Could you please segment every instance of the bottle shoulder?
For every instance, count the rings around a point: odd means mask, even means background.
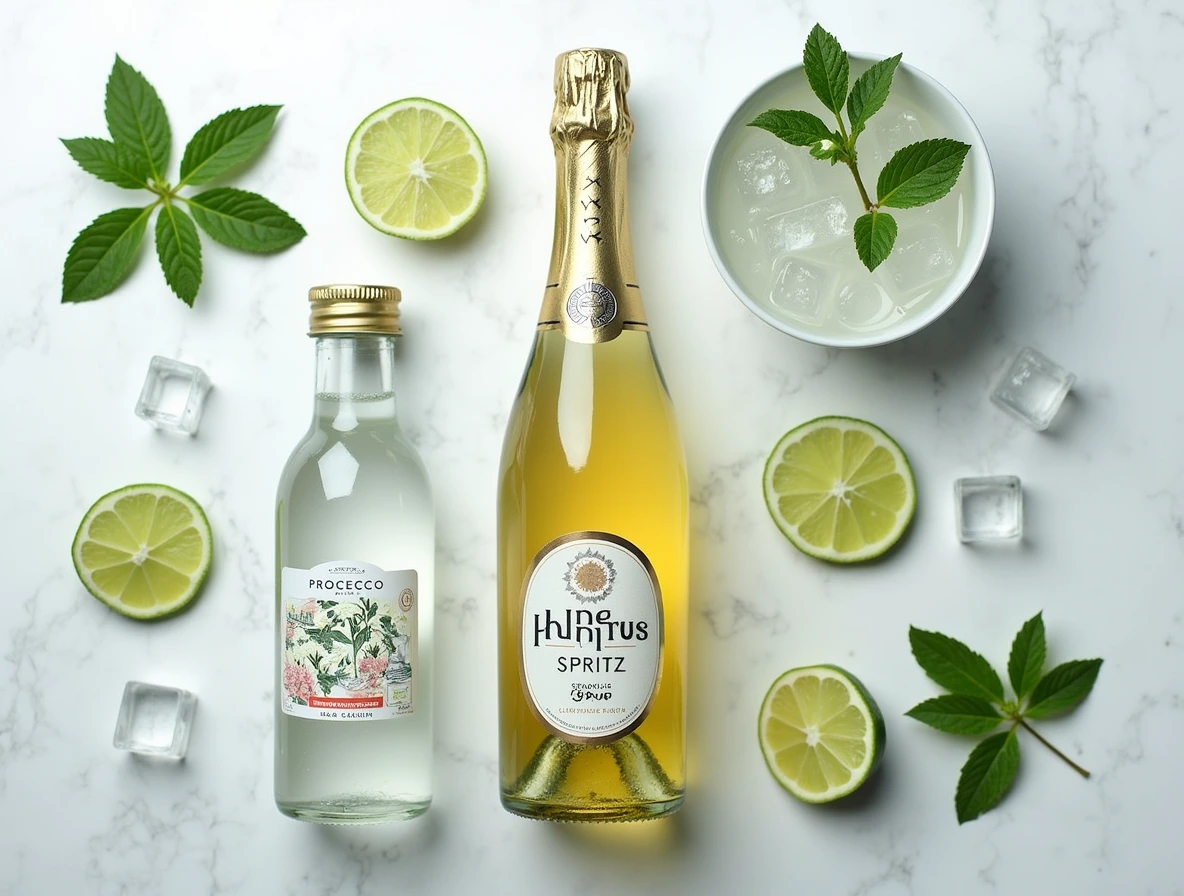
[[[340,479],[347,478],[353,483],[352,493],[364,488],[413,493],[419,497],[431,498],[431,486],[426,466],[417,449],[394,422],[372,423],[339,432],[322,420],[314,419],[313,424],[291,452],[280,477],[279,496],[281,500],[307,484],[320,488],[327,478]]]

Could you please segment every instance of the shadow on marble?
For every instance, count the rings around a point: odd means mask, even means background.
[[[347,856],[354,856],[360,851],[374,850],[379,852],[406,849],[415,852],[427,852],[439,843],[441,826],[436,811],[429,810],[426,814],[410,820],[396,823],[374,824],[312,824],[304,822],[294,822],[301,828],[310,832],[323,846]]]
[[[559,844],[582,852],[593,847],[610,859],[635,858],[655,859],[685,857],[691,842],[688,814],[683,810],[664,818],[636,823],[600,824],[547,824],[543,835]]]
[[[1002,340],[1003,332],[1000,318],[1008,297],[1019,296],[1017,291],[1008,289],[1006,281],[1010,263],[1006,255],[996,248],[989,248],[980,271],[962,296],[946,314],[917,334],[889,345],[867,348],[854,353],[858,356],[902,366],[922,366],[946,371],[952,366],[959,367],[972,365],[980,355]]]
[[[809,807],[823,813],[842,814],[849,812],[863,812],[889,799],[889,789],[885,785],[891,772],[883,761],[880,766],[870,778],[853,793],[848,796],[832,802]]]

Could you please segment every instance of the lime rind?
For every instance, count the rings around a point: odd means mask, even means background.
[[[763,474],[763,490],[768,511],[779,529],[796,548],[814,558],[841,564],[860,562],[880,557],[900,540],[914,517],[916,506],[916,483],[910,463],[900,446],[883,430],[867,421],[845,416],[825,416],[806,422],[784,434],[768,457]],[[831,490],[841,480],[853,492],[850,503],[835,499]],[[797,488],[789,488],[789,481],[796,480]]]
[[[195,599],[205,582],[212,561],[213,543],[209,523],[203,509],[192,497],[172,487],[156,483],[129,485],[102,496],[91,506],[78,526],[71,550],[75,571],[90,594],[123,616],[140,620],[160,619],[180,612]],[[151,518],[141,512],[131,527],[117,509],[121,502],[142,502],[153,501]],[[142,550],[148,553],[138,564],[130,557]],[[187,509],[191,515],[185,519],[170,503]],[[157,595],[167,593],[165,601]],[[129,513],[135,508],[124,506]]]
[[[861,787],[875,771],[882,759],[886,742],[886,726],[880,709],[860,680],[840,667],[824,664],[792,669],[779,676],[769,687],[758,715],[758,741],[769,772],[786,791],[801,801],[813,804],[829,803],[849,795]],[[847,704],[838,714],[825,719],[810,718],[811,712],[821,705],[820,691],[830,683],[838,683],[846,692]],[[784,766],[792,766],[796,776],[841,781],[822,790],[803,786],[795,776],[787,773]],[[808,744],[804,728],[813,723],[822,731],[822,738],[814,745]],[[853,737],[855,719],[862,720],[860,738]],[[818,691],[811,695],[810,678],[818,681]],[[800,682],[804,693],[796,695],[793,686]]]
[[[351,136],[347,149],[345,163],[345,179],[349,196],[356,210],[374,228],[388,235],[419,241],[437,240],[452,235],[471,220],[483,203],[487,191],[488,169],[485,153],[480,140],[462,116],[443,104],[421,97],[412,97],[393,102],[375,111],[360,123]],[[394,114],[414,110],[428,111],[438,115],[443,123],[453,125],[467,139],[467,151],[438,158],[433,164],[433,177],[440,179],[440,189],[431,186],[432,198],[448,209],[457,206],[457,197],[463,193],[471,194],[469,203],[458,211],[451,213],[445,222],[437,226],[397,226],[390,223],[366,202],[367,188],[360,183],[356,174],[358,162],[363,150],[364,137],[371,132],[377,122],[389,120]],[[462,160],[470,158],[476,163],[475,176],[471,182],[456,171]],[[415,178],[407,178],[402,190],[428,190],[430,182],[414,183]],[[404,144],[400,148],[406,164],[414,163],[417,157]]]

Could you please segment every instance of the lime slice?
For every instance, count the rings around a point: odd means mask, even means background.
[[[769,456],[764,473],[764,493],[769,512],[782,531],[796,548],[813,557],[839,563],[851,563],[874,558],[884,553],[900,539],[913,517],[916,504],[916,487],[909,461],[897,443],[876,425],[848,417],[821,417],[795,428],[783,436]]]
[[[882,757],[886,736],[883,716],[872,697],[854,676],[835,666],[822,665],[789,670],[775,680],[766,695],[758,718],[758,736],[763,755],[774,778],[795,797],[809,803],[826,803],[847,795],[859,788],[871,775]]]
[[[354,206],[366,221],[385,234],[416,240],[435,240],[452,234],[469,221],[480,207],[486,193],[487,169],[483,146],[464,119],[447,106],[422,98],[408,98],[389,104],[371,114],[356,128],[348,144],[345,166],[346,185]]]
[[[72,546],[73,565],[84,586],[95,597],[124,616],[143,620],[159,618],[179,611],[193,600],[204,582],[212,556],[212,535],[203,509],[191,497],[169,486],[139,483],[106,494],[89,509],[80,524]]]

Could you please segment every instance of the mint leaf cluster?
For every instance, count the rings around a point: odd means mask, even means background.
[[[68,252],[63,273],[62,302],[78,302],[96,299],[112,292],[131,272],[153,213],[159,210],[155,227],[157,255],[168,286],[185,303],[192,307],[202,281],[202,253],[198,227],[214,240],[235,249],[262,253],[278,251],[300,241],[306,234],[304,228],[284,210],[258,194],[221,185],[187,197],[180,194],[182,188],[203,185],[256,156],[270,138],[280,106],[257,106],[225,112],[198,129],[184,150],[177,184],[166,180],[173,135],[164,106],[152,85],[137,71],[117,56],[107,83],[105,113],[111,140],[88,137],[62,140],[71,157],[89,174],[125,189],[147,191],[155,197],[147,206],[118,209],[99,216],[78,235]]]
[[[870,272],[890,255],[899,230],[895,219],[885,208],[906,209],[929,204],[947,195],[956,183],[970,146],[947,138],[922,140],[899,149],[880,172],[876,186],[876,201],[871,200],[859,172],[857,143],[870,118],[883,107],[889,94],[901,54],[877,62],[850,84],[850,59],[835,37],[816,24],[808,35],[803,54],[803,68],[812,90],[836,120],[837,131],[813,113],[799,110],[767,110],[748,124],[766,130],[791,145],[807,147],[812,158],[849,166],[866,212],[856,220],[853,230],[857,253]],[[845,106],[848,122],[842,119]]]
[[[1045,740],[1028,722],[1067,712],[1079,705],[1092,690],[1103,661],[1099,659],[1077,660],[1064,663],[1044,673],[1047,650],[1042,613],[1027,621],[1013,641],[1007,669],[1015,699],[1007,699],[1002,681],[988,661],[963,643],[948,636],[911,627],[909,634],[913,655],[931,680],[952,692],[923,701],[905,714],[945,733],[975,736],[991,734],[974,748],[961,771],[955,794],[956,815],[960,824],[973,820],[996,806],[1008,792],[1018,772],[1020,758],[1018,729],[1026,730],[1086,779],[1090,774]]]

